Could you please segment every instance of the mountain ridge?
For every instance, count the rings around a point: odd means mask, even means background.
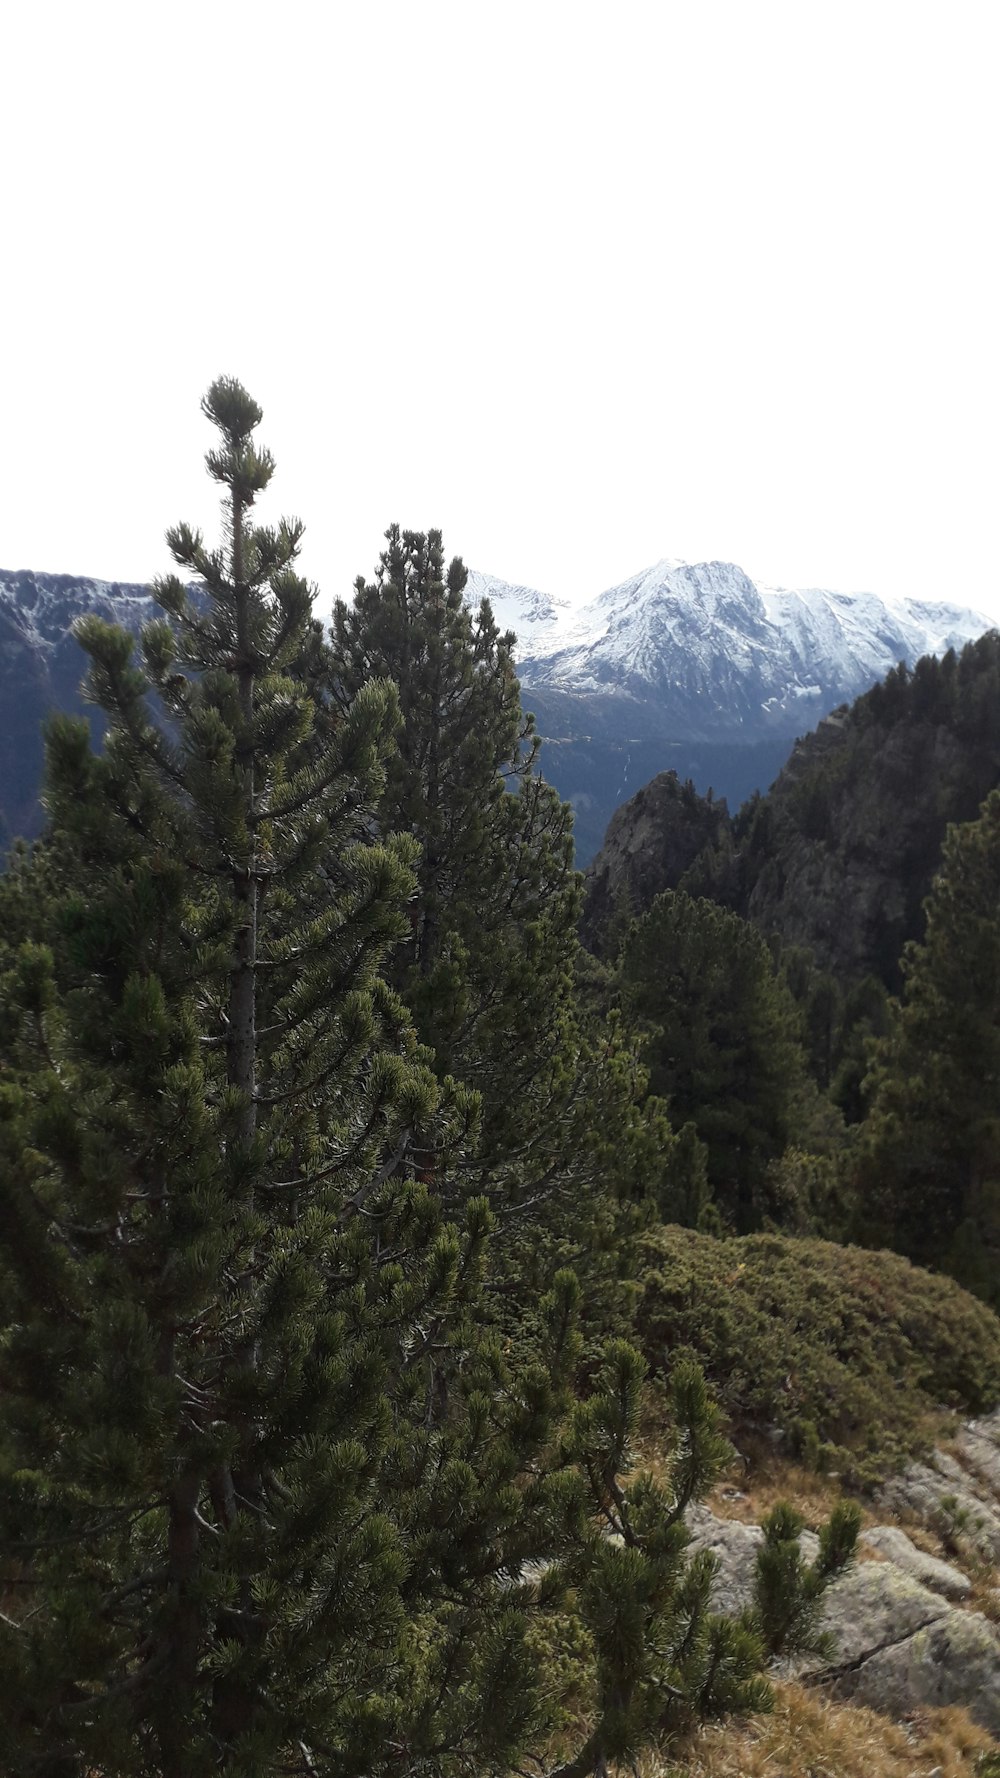
[[[847,703],[899,663],[957,648],[993,626],[986,613],[950,602],[881,598],[872,592],[846,593],[820,588],[789,589],[756,584],[738,564],[721,561],[691,563],[665,558],[579,607],[473,570],[469,578],[469,596],[489,595],[499,621],[519,633],[518,666],[523,687],[532,694],[612,698],[631,714],[635,736],[717,740],[724,734],[786,732],[793,738],[842,701]]]
[[[613,810],[641,783],[670,768],[736,803],[772,782],[794,741],[840,704],[851,701],[898,663],[959,646],[992,626],[985,614],[947,602],[882,600],[873,594],[759,587],[737,564],[718,561],[691,564],[668,556],[581,605],[471,569],[466,594],[471,605],[488,595],[498,623],[518,634],[515,656],[526,705],[532,708],[543,740],[542,770],[575,811],[578,860],[584,865],[597,849]],[[0,573],[0,778],[3,788],[0,834],[36,834],[41,824],[42,718],[51,709],[85,711],[97,733],[101,718],[82,701],[79,688],[85,667],[72,634],[73,619],[92,610],[135,631],[157,610],[146,584],[26,570]]]

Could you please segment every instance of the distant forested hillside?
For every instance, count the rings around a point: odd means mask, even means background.
[[[1000,635],[995,631],[942,658],[925,657],[911,670],[901,665],[852,705],[834,713],[797,744],[769,794],[753,797],[732,819],[668,778],[646,787],[617,813],[588,876],[584,932],[598,948],[613,912],[641,913],[661,890],[680,886],[731,907],[786,945],[806,945],[819,967],[859,978],[872,974],[894,991],[900,984],[899,963],[905,943],[923,932],[922,906],[937,868],[947,825],[974,819],[984,798],[1000,781]]]

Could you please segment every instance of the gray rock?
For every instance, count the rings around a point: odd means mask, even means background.
[[[726,1616],[735,1616],[752,1601],[756,1554],[763,1539],[762,1528],[735,1520],[718,1519],[707,1507],[691,1507],[686,1516],[686,1523],[691,1536],[691,1551],[710,1550],[717,1560],[718,1568],[712,1591],[713,1609]]]
[[[692,1550],[710,1550],[717,1560],[718,1569],[712,1593],[713,1608],[724,1615],[735,1615],[752,1602],[756,1555],[763,1538],[761,1526],[720,1518],[701,1505],[690,1508],[686,1517]],[[814,1561],[819,1549],[818,1536],[805,1530],[800,1537],[799,1544],[806,1562]]]
[[[896,1567],[925,1586],[951,1600],[960,1601],[966,1600],[972,1591],[971,1581],[955,1567],[929,1555],[917,1548],[903,1530],[896,1526],[881,1525],[862,1532],[861,1541],[869,1547],[877,1551]]]
[[[897,1526],[882,1525],[864,1534],[867,1542],[888,1560],[855,1564],[831,1586],[825,1596],[821,1626],[830,1635],[830,1653],[788,1663],[785,1670],[832,1682],[837,1691],[886,1715],[899,1717],[916,1708],[952,1704],[964,1705],[980,1725],[1000,1736],[1000,1633],[983,1615],[955,1608],[948,1598],[966,1599],[971,1590],[968,1578],[947,1564],[925,1556]],[[711,1550],[719,1565],[712,1596],[715,1609],[730,1616],[752,1601],[755,1560],[763,1535],[759,1526],[718,1518],[705,1507],[695,1507],[687,1515],[693,1550]],[[959,1493],[954,1481],[934,1468],[914,1464],[905,1478],[895,1478],[900,1504],[910,1511],[935,1512],[943,1495]],[[805,1558],[813,1560],[819,1545],[814,1533],[804,1533],[801,1541]],[[966,1489],[966,1499],[982,1512],[990,1510]]]
[[[836,1672],[867,1660],[879,1651],[912,1636],[915,1632],[952,1613],[953,1608],[940,1596],[892,1564],[859,1563],[832,1584],[825,1596],[821,1627],[832,1637],[832,1653],[823,1661],[810,1663]]]
[[[974,1429],[984,1437],[991,1439],[1000,1448],[1000,1407],[996,1407],[991,1413],[968,1423],[970,1427]]]
[[[990,1561],[1000,1561],[1000,1509],[987,1501],[971,1487],[969,1476],[955,1460],[943,1453],[935,1452],[934,1467],[915,1463],[885,1484],[877,1497],[879,1508],[903,1519],[908,1518],[932,1527],[939,1526],[943,1517],[958,1525],[965,1537]],[[946,1500],[955,1504],[945,1507]]]
[[[875,1653],[858,1667],[839,1676],[836,1687],[841,1694],[889,1716],[901,1717],[917,1707],[963,1705],[977,1723],[992,1733],[1000,1736],[1000,1636],[981,1614],[948,1609],[945,1615],[906,1638]]]
[[[989,1422],[972,1422],[960,1431],[956,1442],[963,1461],[981,1485],[985,1487],[994,1501],[1000,1500],[1000,1445],[987,1429]]]
[[[960,1487],[967,1487],[969,1483],[969,1477],[967,1472],[954,1456],[940,1448],[931,1452],[930,1461],[932,1468],[947,1481]]]

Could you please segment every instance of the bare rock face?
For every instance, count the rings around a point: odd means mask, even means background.
[[[962,1463],[976,1479],[982,1491],[1000,1502],[1000,1408],[991,1415],[968,1423],[958,1437],[957,1446]]]
[[[949,1615],[953,1608],[938,1594],[918,1582],[892,1563],[858,1562],[831,1586],[825,1597],[822,1627],[832,1638],[833,1650],[827,1661],[811,1663],[833,1679],[858,1672],[881,1651],[905,1641],[928,1626]]]
[[[918,1705],[935,1707],[963,1704],[980,1726],[1000,1737],[1000,1637],[985,1617],[977,1613],[950,1610],[925,1627],[871,1655],[856,1671],[841,1678],[836,1688],[843,1694],[884,1714],[901,1717]]]
[[[930,1465],[915,1463],[885,1484],[878,1497],[880,1507],[901,1520],[923,1525],[945,1536],[958,1546],[967,1548],[980,1559],[995,1564],[1000,1563],[1000,1496],[992,1494],[988,1487],[946,1453],[936,1452]]]
[[[712,1608],[724,1616],[735,1616],[752,1603],[756,1554],[764,1538],[760,1526],[717,1517],[703,1506],[689,1508],[685,1521],[691,1536],[692,1552],[707,1550],[714,1556],[717,1566],[712,1592]]]
[[[969,1578],[951,1565],[918,1549],[902,1529],[896,1526],[885,1525],[872,1528],[862,1533],[861,1541],[866,1546],[875,1550],[895,1567],[932,1591],[952,1601],[961,1602],[968,1598],[973,1588]]]

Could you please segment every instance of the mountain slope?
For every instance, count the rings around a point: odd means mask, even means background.
[[[101,718],[84,703],[79,689],[87,663],[71,631],[76,618],[91,612],[136,631],[156,613],[148,587],[27,571],[13,573],[0,570],[0,846],[18,834],[31,837],[41,831],[42,813],[38,800],[43,768],[42,722],[50,711],[86,712],[96,733]]]
[[[576,608],[486,575],[470,575],[470,595],[491,597],[500,621],[518,635],[517,659],[524,697],[547,741],[542,768],[576,811],[577,861],[585,865],[598,848],[611,815],[639,784],[669,769],[736,805],[772,782],[796,737],[810,730],[826,713],[858,696],[896,665],[959,646],[990,628],[987,616],[962,606],[809,589],[798,591],[760,587],[735,563],[663,561]]]
[[[583,927],[591,947],[601,950],[620,908],[640,914],[663,889],[681,886],[731,906],[787,945],[806,945],[821,968],[845,982],[873,974],[894,992],[900,984],[899,961],[905,942],[923,934],[923,904],[939,862],[946,825],[974,819],[986,794],[1000,783],[1000,635],[995,630],[941,659],[923,656],[913,671],[898,667],[847,710],[836,711],[797,744],[769,794],[750,802],[732,822],[671,779],[658,779],[617,811],[589,874]],[[702,833],[707,843],[693,861],[692,851]]]
[[[870,593],[844,594],[818,589],[795,591],[758,587],[738,565],[722,562],[689,564],[667,560],[605,592],[591,604],[575,610],[485,576],[474,577],[518,635],[518,662],[523,686],[539,697],[569,696],[591,711],[599,702],[613,705],[617,737],[720,741],[725,737],[757,740],[769,733],[801,734],[831,708],[858,695],[898,663],[959,646],[990,627],[985,615],[957,605],[882,600]]]

